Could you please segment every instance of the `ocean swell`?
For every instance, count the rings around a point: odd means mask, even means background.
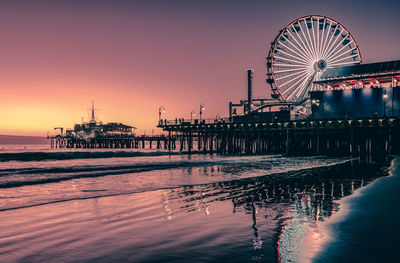
[[[30,161],[58,160],[84,159],[102,158],[125,157],[157,156],[170,155],[178,155],[182,153],[174,152],[159,151],[149,152],[127,151],[104,151],[100,152],[96,151],[74,152],[70,151],[68,152],[31,152],[9,153],[0,153],[0,162],[15,161],[19,161],[23,162]]]

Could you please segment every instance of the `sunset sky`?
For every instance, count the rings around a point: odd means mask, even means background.
[[[358,43],[364,62],[373,62],[400,59],[399,46],[400,41],[399,26],[400,3],[380,1],[259,1],[248,0],[238,1],[151,0],[135,1],[72,1],[24,1],[0,1],[0,134],[29,135],[44,136],[56,126],[72,128],[74,123],[79,123],[82,117],[88,119],[87,111],[93,99],[99,111],[99,119],[104,122],[117,121],[136,126],[139,134],[156,128],[159,106],[164,105],[166,109],[165,118],[189,118],[192,110],[198,112],[200,102],[205,104],[204,118],[228,115],[228,101],[238,101],[246,96],[246,68],[255,68],[255,97],[269,96],[269,90],[265,82],[265,63],[270,44],[281,29],[296,18],[310,14],[326,15],[340,22],[350,31]]]

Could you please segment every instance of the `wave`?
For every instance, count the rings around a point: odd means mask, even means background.
[[[126,157],[139,157],[152,156],[175,155],[179,155],[183,153],[175,152],[158,151],[152,152],[126,151],[105,151],[101,152],[93,151],[86,151],[84,152],[32,152],[10,153],[0,153],[0,162],[15,161],[19,161],[23,162],[30,161],[58,160],[84,159],[101,158]]]
[[[68,173],[95,172],[101,172],[105,171],[109,172],[118,171],[122,171],[129,172],[130,170],[134,171],[139,169],[143,169],[150,168],[153,170],[162,169],[168,169],[189,166],[199,166],[215,164],[215,162],[206,161],[206,162],[180,161],[181,162],[149,163],[139,163],[128,165],[119,165],[113,166],[109,165],[99,166],[101,165],[87,166],[80,166],[62,167],[40,168],[33,168],[11,169],[0,169],[0,177],[4,176],[20,174],[57,174]]]
[[[51,183],[74,179],[96,177],[121,174],[135,173],[156,170],[162,170],[178,168],[193,167],[214,165],[217,163],[208,161],[204,162],[183,161],[179,162],[157,163],[142,163],[130,165],[118,166],[92,166],[70,167],[39,168],[13,169],[0,170],[0,176],[3,180],[3,182],[0,181],[0,188],[6,188],[17,187],[27,185],[31,185]],[[22,175],[19,181],[18,179],[18,175]],[[16,176],[18,180],[14,180]],[[12,177],[11,180],[7,177]]]
[[[180,190],[176,192],[177,196],[171,196],[170,200],[183,197],[179,192],[182,191],[192,194],[193,187],[203,186],[204,192],[208,192],[208,195],[219,195],[229,190],[230,194],[224,197],[220,197],[216,200],[239,198],[243,197],[261,187],[264,188],[266,184],[270,187],[283,184],[285,185],[294,180],[297,182],[308,180],[312,177],[319,176],[326,172],[331,171],[329,175],[330,180],[331,179],[336,177],[341,178],[342,174],[337,172],[338,170],[348,168],[352,160],[342,160],[342,161],[325,165],[305,168],[301,168],[293,170],[276,172],[242,178],[229,179],[206,183],[179,184],[172,186],[160,186],[140,188],[134,190],[130,190],[122,192],[110,192],[106,189],[87,190],[81,190],[81,192],[88,193],[93,193],[93,195],[59,199],[48,201],[22,205],[20,206],[0,207],[0,212],[3,211],[40,206],[49,204],[91,199],[107,197],[128,195],[152,191],[175,189],[179,188]],[[318,181],[322,180],[325,177],[318,177]],[[34,184],[41,182],[39,182],[30,182]],[[191,208],[187,206],[186,208]]]
[[[272,156],[267,159],[253,161],[235,159],[215,160],[189,160],[179,161],[157,162],[146,162],[121,165],[89,165],[79,166],[40,168],[35,167],[14,169],[0,169],[0,188],[10,188],[28,185],[35,185],[51,183],[55,183],[68,180],[84,178],[89,178],[125,174],[129,174],[159,170],[184,169],[190,169],[196,167],[208,167],[216,165],[220,166],[220,172],[227,174],[231,174],[235,175],[247,173],[254,171],[264,171],[268,173],[274,173],[278,171],[298,170],[310,167],[304,166],[304,160],[295,163],[291,162],[294,167],[288,166],[287,164],[282,166],[282,162],[281,158],[272,158]],[[323,161],[316,166],[328,166],[333,163],[325,162]],[[341,162],[346,162],[349,160],[337,160],[332,164],[337,164]]]

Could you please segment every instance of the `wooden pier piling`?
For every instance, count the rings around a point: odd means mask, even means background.
[[[65,136],[57,135],[58,136],[48,137],[50,141],[50,148],[88,148],[92,149],[101,148],[134,148],[138,149],[140,148],[145,149],[148,142],[150,150],[151,148],[154,141],[157,149],[169,149],[174,150],[176,147],[176,143],[177,137],[171,135],[167,137],[163,135],[159,136],[111,136],[101,136],[83,139],[81,138]]]
[[[203,152],[217,152],[225,154],[278,154],[301,155],[318,155],[345,156],[366,158],[371,157],[375,159],[383,158],[389,154],[395,154],[400,153],[400,118],[379,118],[344,120],[311,120],[257,123],[257,122],[242,123],[222,122],[197,124],[187,123],[169,123],[160,124],[159,127],[168,132],[169,136],[174,136],[179,144],[179,151],[192,152],[194,142],[197,142],[197,150]]]

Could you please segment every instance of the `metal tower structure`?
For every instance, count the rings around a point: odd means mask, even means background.
[[[94,99],[92,102],[91,115],[90,123],[97,123],[95,116]]]

